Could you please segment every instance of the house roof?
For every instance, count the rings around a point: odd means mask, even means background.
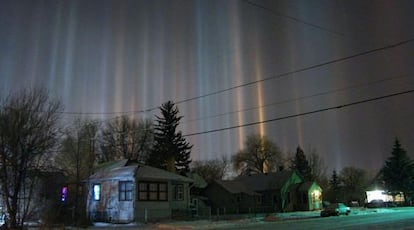
[[[189,178],[173,173],[164,170],[141,164],[135,163],[131,163],[127,160],[121,160],[114,162],[110,163],[98,169],[97,172],[90,176],[89,179],[96,180],[122,179],[135,177],[139,179],[154,180],[167,180],[183,182],[187,182],[191,183],[193,180]]]
[[[308,190],[312,188],[311,187],[315,184],[318,185],[315,182],[311,181],[306,181],[308,182],[301,183],[298,188],[298,191],[310,191]]]
[[[112,166],[108,167],[102,168],[88,178],[91,180],[103,180],[118,179],[133,178],[135,174],[137,167],[136,165],[134,166],[113,167]]]
[[[207,187],[208,185],[208,184],[202,176],[201,176],[197,173],[187,173],[186,175],[187,177],[192,179],[194,180],[194,184],[193,184],[196,188],[200,188],[202,189]]]
[[[150,179],[159,180],[170,180],[175,181],[186,182],[190,183],[194,181],[193,179],[186,177],[157,168],[145,165],[139,165],[138,167],[137,174],[137,178],[140,179],[147,179],[152,180]]]
[[[278,190],[282,188],[286,183],[293,175],[296,172],[285,170],[287,171],[271,172],[273,173],[263,174],[256,174],[240,176],[235,179],[235,180],[240,182],[244,184],[248,187],[254,189],[254,192],[255,191]]]
[[[230,193],[235,194],[244,193],[250,195],[260,195],[260,194],[255,192],[244,185],[242,182],[238,181],[219,180],[216,180],[218,181],[214,181],[218,184],[223,188]]]

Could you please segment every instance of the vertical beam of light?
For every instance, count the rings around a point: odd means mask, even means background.
[[[298,146],[299,144],[302,148],[304,147],[304,143],[303,136],[304,136],[303,129],[302,117],[298,117],[294,120],[296,120],[296,126],[298,141]],[[292,76],[293,82],[293,91],[294,97],[292,98],[298,98],[301,96],[298,87],[298,83],[295,77],[296,76]],[[302,113],[302,109],[301,102],[299,101],[295,101],[295,114],[299,114]]]
[[[62,2],[58,1],[57,4],[57,9],[55,12],[53,23],[52,34],[52,40],[51,49],[50,51],[51,61],[49,69],[48,84],[48,89],[52,89],[56,87],[57,86],[57,82],[58,76],[57,77],[58,61],[58,52],[60,44],[59,42],[60,40],[60,30],[62,22],[61,23],[62,13]]]
[[[42,77],[41,74],[37,75],[39,65],[40,55],[41,55],[39,51],[41,31],[41,15],[45,15],[42,11],[43,6],[38,6],[36,5],[33,10],[32,14],[31,22],[33,22],[33,24],[30,29],[30,36],[29,34],[30,39],[28,43],[30,44],[29,48],[30,50],[28,54],[28,65],[29,67],[27,75],[32,82],[30,83],[30,87],[33,87],[40,82],[42,82],[41,79],[37,79],[38,77]]]
[[[241,28],[240,17],[240,8],[238,4],[234,4],[234,7],[231,7],[231,21],[230,25],[235,25],[231,28],[235,28],[231,32],[230,37],[234,38],[232,50],[236,50],[236,54],[233,61],[233,71],[236,81],[234,85],[240,85],[244,82],[242,81],[243,77],[243,71],[242,67],[243,61],[241,56],[242,44],[241,40],[242,34],[240,28]],[[236,92],[236,110],[238,111],[243,109],[243,95],[240,88]],[[239,149],[242,149],[244,145],[244,141],[245,135],[244,129],[237,129]],[[239,112],[237,115],[237,120],[239,126],[245,123],[243,113]]]
[[[101,111],[100,119],[104,120],[105,118],[104,113],[108,111],[108,107],[109,101],[105,100],[108,98],[108,92],[113,92],[108,86],[110,81],[109,76],[110,78],[108,71],[110,63],[110,43],[111,45],[110,39],[111,29],[108,25],[103,27],[103,33],[101,42],[102,56],[100,57],[99,64],[100,67],[98,71],[99,75],[98,79],[102,79],[99,81],[100,85],[98,88],[100,89],[100,98],[103,99],[100,103],[100,113]],[[109,4],[106,4],[104,9],[105,11],[104,17],[103,24],[106,25],[110,24],[108,19],[112,13]]]
[[[204,7],[203,9],[202,1],[196,1],[196,23],[194,23],[195,28],[196,32],[196,69],[197,83],[196,81],[197,87],[197,95],[202,95],[209,91],[208,86],[210,85],[206,81],[209,74],[209,70],[205,66],[205,61],[204,57],[209,57],[207,52],[209,47],[204,47],[208,44],[205,40],[205,36],[204,31],[209,27],[204,25],[209,23],[203,12],[205,12]],[[208,110],[205,105],[207,103],[203,102],[203,104],[199,104],[197,113],[201,115],[205,114]],[[209,128],[209,121],[204,122],[199,122],[198,129],[205,130]],[[212,145],[207,144],[208,148],[203,150],[210,155],[210,147],[208,147]],[[211,141],[211,138],[208,138],[208,141]],[[205,156],[203,157],[208,158],[209,156]],[[206,154],[205,153],[198,153],[200,154]]]
[[[115,50],[115,72],[114,99],[115,97],[113,108],[117,111],[124,111],[124,96],[123,98],[124,92],[124,67],[125,62],[124,58],[125,52],[125,31],[126,33],[125,24],[125,11],[126,9],[124,1],[123,4],[120,4],[116,17],[117,25],[116,33]],[[128,96],[128,93],[124,94]]]
[[[65,54],[64,64],[63,69],[63,77],[64,75],[63,84],[63,98],[64,104],[72,106],[71,101],[71,94],[75,91],[72,88],[73,76],[74,70],[73,72],[74,65],[73,63],[75,55],[74,56],[76,34],[77,30],[77,23],[78,7],[76,1],[70,2],[69,16],[69,20],[67,28],[67,35],[64,54]]]
[[[143,14],[144,16],[143,20],[141,20],[142,29],[140,34],[142,36],[140,40],[141,43],[139,47],[140,57],[142,58],[138,58],[136,64],[140,67],[137,71],[140,76],[140,86],[137,86],[139,90],[140,94],[140,98],[141,108],[144,109],[155,105],[151,105],[150,97],[148,97],[149,91],[147,86],[149,85],[149,80],[148,82],[150,72],[149,59],[150,58],[149,39],[150,28],[148,14]],[[152,117],[147,113],[143,114],[146,118]]]
[[[173,100],[173,98],[169,98],[170,95],[172,95],[171,88],[169,84],[169,76],[166,76],[166,70],[165,72],[166,67],[165,65],[167,61],[166,59],[169,58],[165,55],[167,52],[165,42],[168,36],[166,32],[165,19],[165,14],[162,12],[156,20],[158,25],[155,34],[156,40],[156,44],[158,52],[155,52],[156,56],[152,60],[158,60],[158,62],[155,62],[155,69],[158,70],[159,81],[157,85],[154,86],[154,89],[159,88],[161,92],[158,92],[160,105],[168,100]],[[180,84],[180,82],[175,82],[175,84]],[[154,47],[154,43],[153,45],[150,47]]]
[[[254,44],[258,44],[256,45],[259,46],[254,48],[254,64],[255,80],[258,81],[262,79],[262,62],[261,58],[262,56],[260,42],[257,31],[256,30],[255,37],[254,41],[255,40]],[[263,89],[262,82],[259,82],[256,87],[256,92],[258,111],[259,122],[262,122],[265,120],[264,115],[264,108]],[[259,126],[259,133],[262,137],[266,135],[265,125],[264,123],[260,123]]]

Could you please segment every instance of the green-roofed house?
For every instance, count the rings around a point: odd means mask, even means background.
[[[253,174],[240,176],[231,181],[217,181],[207,187],[206,194],[211,202],[213,211],[219,208],[225,209],[229,212],[235,209],[229,199],[230,195],[236,196],[238,200],[237,204],[249,204],[257,211],[263,210],[264,212],[277,211],[316,210],[321,208],[322,200],[322,189],[314,182],[304,182],[300,175],[294,171],[289,170],[262,174]],[[256,200],[256,203],[252,203],[251,200]],[[237,209],[246,212],[246,209]]]
[[[121,160],[105,166],[101,168],[87,180],[89,191],[87,199],[87,211],[90,218],[94,221],[119,223],[142,222],[171,218],[173,210],[187,210],[189,207],[190,196],[189,192],[190,184],[194,181],[189,178],[160,169],[140,164],[126,160]]]

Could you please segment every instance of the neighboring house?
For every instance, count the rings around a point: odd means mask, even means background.
[[[292,190],[296,192],[296,197],[293,197],[295,206],[294,205],[294,210],[299,210],[303,211],[316,210],[322,209],[322,190],[320,186],[315,182],[312,182],[308,181],[310,182],[306,182],[299,184],[293,185]]]
[[[205,190],[205,194],[209,199],[212,210],[212,214],[241,213],[245,213],[254,212],[256,207],[261,206],[261,194],[257,193],[249,188],[239,181],[232,181],[218,180],[208,185],[208,186]]]
[[[188,210],[190,197],[189,194],[190,183],[194,181],[189,178],[163,170],[129,161],[123,160],[103,167],[99,170],[88,179],[89,191],[87,202],[87,211],[90,218],[94,221],[98,221],[122,223],[127,223],[137,221],[147,221],[170,218],[174,210]]]
[[[27,212],[25,218],[26,221],[36,221],[48,219],[52,212],[55,217],[65,214],[63,210],[65,203],[62,199],[62,189],[65,187],[66,177],[62,172],[56,171],[46,171],[34,170],[27,173],[31,176],[26,178],[26,183],[22,183],[22,189],[19,195],[20,208],[17,214],[17,218],[23,216],[23,208],[27,208]],[[4,197],[0,195],[0,215],[8,212],[5,204]]]
[[[212,204],[212,209],[225,208],[229,213],[235,209],[244,212],[250,211],[245,209],[243,204],[250,204],[250,210],[261,210],[266,212],[275,211],[313,210],[322,208],[322,189],[314,182],[303,182],[303,179],[294,171],[281,171],[267,174],[255,174],[240,176],[231,181],[218,181],[210,186],[206,190],[206,194],[209,198]],[[232,199],[237,201],[232,203]]]
[[[404,203],[404,196],[403,192],[398,192],[390,193],[381,188],[377,188],[375,189],[367,190],[366,193],[366,203],[368,203],[378,201],[387,202],[400,203],[400,204]]]
[[[190,193],[190,199],[191,197],[190,206],[191,208],[194,216],[207,215],[211,214],[210,213],[206,213],[205,209],[209,208],[206,204],[208,198],[202,195],[204,190],[208,185],[208,184],[203,177],[196,173],[187,173],[186,176],[190,178],[194,181],[191,186]]]

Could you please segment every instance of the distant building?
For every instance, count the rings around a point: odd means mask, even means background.
[[[322,208],[322,188],[315,182],[304,182],[302,178],[294,171],[281,171],[267,174],[256,174],[240,176],[230,181],[216,181],[208,186],[205,191],[206,196],[208,197],[211,203],[213,213],[217,210],[223,209],[228,213],[241,212],[261,212],[284,211],[307,210],[317,210]]]

